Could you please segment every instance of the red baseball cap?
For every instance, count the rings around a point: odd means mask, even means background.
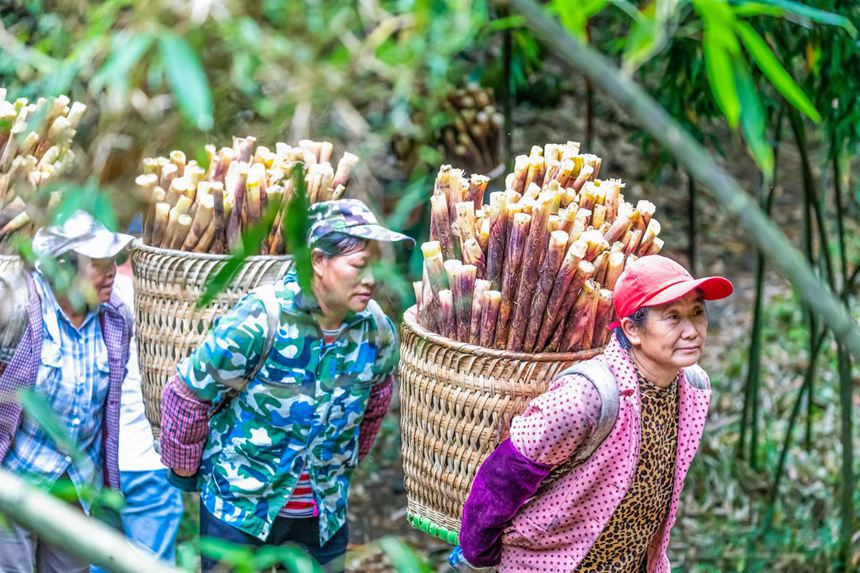
[[[666,257],[658,255],[651,255],[639,258],[626,268],[619,278],[614,288],[613,299],[617,320],[610,325],[610,329],[620,326],[620,319],[629,316],[642,307],[665,304],[676,300],[697,289],[701,290],[705,300],[716,300],[728,297],[733,291],[733,284],[724,277],[714,276],[696,279],[680,264]]]

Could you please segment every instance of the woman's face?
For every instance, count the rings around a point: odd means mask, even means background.
[[[82,257],[81,264],[81,272],[86,281],[91,284],[96,293],[100,303],[107,303],[110,299],[116,274],[116,263],[115,258],[93,259]]]
[[[631,343],[642,356],[661,368],[675,370],[696,364],[701,356],[707,336],[708,318],[701,293],[694,291],[675,301],[659,306],[651,307],[644,326],[639,328],[629,324],[625,331]]]
[[[344,314],[348,311],[359,312],[365,310],[375,290],[376,284],[370,268],[378,258],[378,248],[373,241],[363,243],[359,249],[333,257],[327,257],[319,250],[313,251],[313,265],[316,283],[315,294],[325,314]]]

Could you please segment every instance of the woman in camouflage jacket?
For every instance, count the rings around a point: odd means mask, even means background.
[[[201,534],[251,546],[300,544],[329,571],[342,571],[348,536],[346,520],[348,490],[353,469],[371,447],[391,399],[393,378],[399,356],[395,326],[371,298],[375,283],[369,268],[376,257],[376,241],[412,240],[382,227],[364,204],[354,199],[318,203],[308,210],[312,225],[308,236],[313,268],[312,293],[304,294],[293,271],[274,287],[253,290],[216,324],[200,347],[180,364],[163,393],[161,450],[163,462],[179,476],[194,476],[201,493]],[[213,569],[217,563],[203,556],[203,572]],[[270,324],[278,324],[273,339]]]

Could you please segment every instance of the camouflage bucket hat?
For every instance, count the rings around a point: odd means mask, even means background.
[[[363,202],[355,199],[343,199],[317,203],[311,206],[308,211],[311,225],[308,235],[308,245],[313,247],[318,240],[330,233],[337,232],[361,239],[392,242],[407,241],[413,245],[415,241],[411,237],[388,229],[379,224],[375,216]]]

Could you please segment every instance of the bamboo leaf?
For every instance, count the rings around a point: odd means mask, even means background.
[[[624,69],[628,72],[637,68],[656,52],[660,49],[663,40],[663,36],[658,29],[656,18],[656,4],[652,3],[645,7],[634,22],[625,44],[625,48],[622,60]]]
[[[396,571],[412,573],[432,573],[430,567],[420,559],[416,553],[404,542],[392,536],[386,536],[379,540],[378,544],[388,557]]]
[[[852,38],[857,38],[857,30],[854,24],[847,18],[841,15],[789,0],[759,0],[756,2],[744,3],[735,8],[736,13],[739,9],[743,9],[748,5],[769,5],[777,8],[785,12],[823,24],[840,27],[847,31]]]
[[[99,91],[106,85],[117,85],[127,88],[128,84],[128,79],[133,69],[153,44],[154,38],[148,34],[115,34],[113,38],[113,47],[109,56],[92,80],[90,85],[93,91]]]
[[[784,10],[779,7],[771,5],[763,4],[756,2],[749,2],[734,7],[735,16],[744,17],[767,16],[778,17],[784,15]]]
[[[569,32],[583,42],[587,42],[586,29],[586,24],[591,17],[604,9],[608,4],[609,0],[553,0],[551,7],[559,16],[561,22]]]
[[[284,225],[284,238],[287,251],[292,254],[297,272],[299,284],[305,293],[310,293],[313,274],[311,263],[311,254],[307,242],[307,237],[310,227],[307,211],[309,206],[304,175],[305,171],[303,164],[299,163],[294,167],[292,175],[295,190],[287,206]]]
[[[213,109],[212,98],[207,77],[197,55],[184,39],[172,33],[166,32],[159,37],[159,47],[161,58],[170,87],[176,99],[179,110],[185,119],[194,126],[204,131],[208,131],[213,126]]]
[[[707,78],[716,102],[725,117],[730,127],[737,128],[740,117],[741,105],[738,96],[732,66],[732,59],[729,52],[709,27],[704,32],[703,44]]]
[[[79,463],[85,459],[83,454],[76,444],[68,435],[53,409],[44,397],[31,389],[20,391],[17,395],[24,411],[30,419],[35,420],[61,451],[70,456],[75,463]]]
[[[286,545],[284,546],[264,546],[256,550],[255,554],[254,563],[255,570],[263,571],[267,571],[279,563],[285,566],[290,573],[323,573],[323,569],[316,560],[312,557],[304,550],[297,546]]]
[[[509,16],[507,17],[499,18],[491,21],[486,25],[486,29],[491,32],[502,31],[522,27],[525,19],[520,16]]]
[[[219,293],[225,290],[241,267],[246,258],[256,255],[260,251],[260,247],[269,234],[280,206],[280,201],[274,201],[267,205],[266,211],[258,221],[244,231],[241,237],[226,263],[207,281],[204,293],[197,303],[198,308],[204,307],[211,303]]]
[[[766,43],[750,24],[742,21],[735,21],[735,29],[750,56],[773,86],[788,102],[815,122],[819,122],[821,117],[810,100],[780,63]]]
[[[773,174],[774,166],[773,150],[766,137],[766,119],[754,81],[746,62],[738,58],[733,68],[738,92],[741,103],[740,125],[750,153],[764,175],[770,180]]]

